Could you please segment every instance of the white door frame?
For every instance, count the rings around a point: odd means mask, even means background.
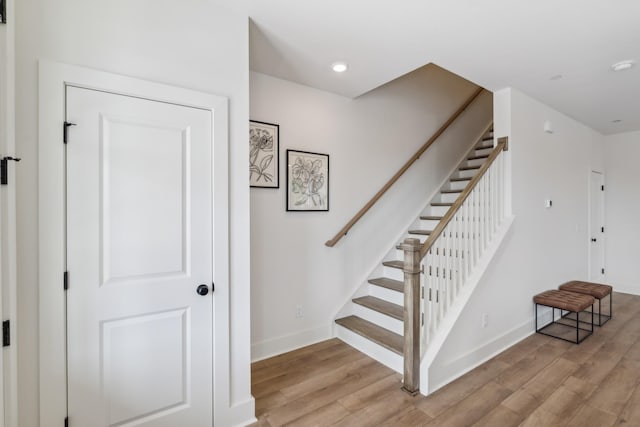
[[[16,168],[21,166],[9,161],[8,174],[8,184],[0,189],[0,320],[10,320],[11,346],[2,349],[0,356],[0,421],[4,427],[18,426],[17,381],[17,293],[16,278],[17,274],[16,217]],[[15,1],[7,0],[7,23],[0,26],[0,157],[17,155],[15,141]]]
[[[65,120],[65,88],[69,85],[171,103],[208,110],[212,114],[213,218],[214,242],[213,246],[214,266],[213,276],[215,284],[213,326],[213,370],[215,381],[213,385],[214,396],[227,396],[229,388],[229,296],[228,167],[228,99],[224,97],[84,68],[45,61],[39,61],[39,206],[38,210],[39,240],[39,356],[40,427],[61,427],[67,414],[66,379],[66,334],[65,325],[66,313],[63,277],[65,266],[65,172],[63,134],[63,124]],[[213,407],[214,421],[221,412],[214,397]]]
[[[605,175],[603,171],[591,169],[588,177],[589,181],[588,186],[588,224],[587,228],[588,232],[588,276],[590,280],[595,280],[595,278],[591,277],[592,269],[592,256],[593,248],[590,239],[597,234],[601,240],[602,254],[602,268],[605,268],[605,274],[602,276],[606,277],[606,249],[605,242],[606,242],[604,233],[597,232],[592,229],[592,205],[594,202],[592,198],[593,191],[592,186],[592,174],[595,173],[600,174],[602,178],[602,186],[605,182]],[[605,224],[605,200],[604,193],[602,197],[601,216],[602,224]]]

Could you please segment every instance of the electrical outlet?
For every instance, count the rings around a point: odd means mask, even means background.
[[[296,306],[295,314],[295,318],[302,318],[303,316],[303,312],[301,304]]]
[[[488,326],[488,313],[487,315],[486,313],[482,315],[482,327],[485,328]]]

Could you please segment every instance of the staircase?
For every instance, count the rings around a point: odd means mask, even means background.
[[[417,238],[422,245],[434,234],[427,244],[428,248],[423,247],[420,280],[420,305],[421,325],[419,336],[411,338],[421,346],[420,356],[424,356],[426,349],[438,332],[438,328],[447,315],[451,316],[456,310],[448,311],[464,288],[478,261],[504,217],[504,208],[500,193],[503,189],[503,156],[499,156],[501,149],[494,149],[493,127],[490,127],[476,143],[405,234],[403,238]],[[404,283],[405,252],[397,246],[392,248],[366,284],[360,287],[353,299],[341,311],[342,316],[335,320],[337,337],[397,371],[403,373],[404,321]],[[475,177],[480,171],[484,175]],[[499,161],[491,164],[497,157]]]

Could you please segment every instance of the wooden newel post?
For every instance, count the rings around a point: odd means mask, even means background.
[[[403,390],[413,395],[419,393],[420,369],[420,292],[421,254],[420,256],[421,245],[419,239],[412,238],[408,238],[399,246],[404,252],[404,369]]]

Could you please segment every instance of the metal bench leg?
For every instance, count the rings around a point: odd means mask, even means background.
[[[579,312],[576,312],[576,344],[580,343],[579,342]],[[593,309],[593,306],[592,307]],[[593,314],[592,315],[593,317]]]

